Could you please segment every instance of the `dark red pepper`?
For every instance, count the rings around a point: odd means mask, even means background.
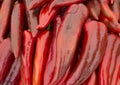
[[[1,41],[7,37],[7,34],[9,29],[9,25],[10,15],[12,8],[13,5],[15,0],[3,0],[0,11],[0,42],[3,42]]]
[[[11,36],[10,35],[11,39],[11,45],[12,51],[14,54],[15,58],[18,58],[19,57],[21,52],[22,38],[23,31],[24,25],[24,5],[20,3],[16,2],[13,9],[11,17],[11,34],[10,32]]]
[[[24,4],[25,4],[26,12],[27,20],[28,26],[30,29],[32,33],[33,37],[36,37],[38,32],[36,28],[38,24],[38,20],[39,12],[37,9],[33,10],[29,10],[29,5],[32,0],[23,0]],[[36,1],[38,0],[33,0]],[[46,0],[42,0],[44,1]]]
[[[78,43],[79,38],[81,34],[82,27],[84,23],[88,16],[88,10],[85,5],[81,4],[74,4],[69,7],[65,13],[65,16],[63,18],[61,26],[60,24],[60,29],[58,34],[56,42],[57,42],[56,47],[57,45],[56,57],[57,57],[54,69],[54,72],[53,77],[50,83],[49,83],[50,85],[57,84],[64,76],[67,70],[71,64],[74,58],[75,51]]]
[[[54,69],[56,61],[56,40],[59,30],[59,28],[61,24],[61,17],[59,16],[58,15],[55,19],[54,23],[54,27],[53,31],[54,29],[53,34],[53,38],[51,42],[49,53],[47,63],[46,61],[46,65],[44,75],[44,85],[48,85],[52,78],[54,71]]]
[[[3,82],[7,75],[9,71],[14,60],[14,56],[11,50],[10,45],[10,39],[8,38],[4,40],[2,41],[4,42],[0,43],[0,84]]]
[[[15,59],[14,63],[13,63],[8,75],[7,76],[3,84],[4,85],[18,85],[20,77],[20,66],[21,64],[20,57],[16,59]]]
[[[100,63],[103,57],[104,52],[105,52],[107,41],[107,29],[103,23],[95,21],[89,21],[85,23],[84,32],[84,38],[83,45],[81,53],[81,55],[77,64],[74,70],[71,75],[70,74],[68,81],[67,79],[66,85],[80,85],[88,79],[88,76],[89,78],[92,73],[93,73]]]
[[[93,72],[89,79],[82,85],[96,85],[97,83],[97,79],[96,72]]]
[[[43,76],[46,62],[48,55],[49,49],[51,38],[51,36],[50,31],[46,30],[46,31],[40,33],[40,34],[37,39],[36,48],[34,59],[33,68],[33,84],[31,85],[42,85],[43,83]]]
[[[32,32],[26,31],[24,31],[23,36],[23,46],[22,50],[23,48],[22,52],[22,56],[21,63],[22,61],[21,66],[21,81],[22,83],[20,84],[25,85],[32,85],[32,68],[33,70],[32,65],[33,56],[34,48],[34,39],[31,33]]]
[[[113,34],[109,34],[111,35],[108,35],[108,40],[106,50],[104,56],[104,57],[100,66],[99,73],[99,85],[107,85],[111,84],[113,74],[116,64],[115,66],[116,62],[116,58],[118,54],[118,52],[120,49],[120,40],[118,40],[117,36]]]

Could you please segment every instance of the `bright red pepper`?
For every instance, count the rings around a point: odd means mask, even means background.
[[[10,14],[12,9],[12,7],[14,3],[15,0],[4,0],[2,3],[0,11],[0,42],[2,42],[2,40],[6,38],[8,33],[9,27]]]
[[[65,13],[65,16],[63,18],[61,26],[60,24],[60,29],[58,34],[56,42],[57,42],[56,47],[57,45],[56,57],[57,57],[54,69],[54,72],[53,77],[50,83],[48,84],[52,85],[58,83],[64,76],[67,70],[71,64],[74,58],[75,51],[78,43],[79,38],[81,34],[82,26],[87,18],[88,16],[88,11],[85,5],[81,4],[74,4],[69,7]]]
[[[87,4],[87,6],[90,12],[90,15],[97,20],[99,19],[100,11],[100,4],[98,0],[89,0]]]
[[[11,36],[11,45],[12,51],[14,54],[15,58],[18,58],[20,56],[21,50],[22,40],[22,36],[24,24],[24,5],[20,3],[16,2],[13,9],[11,17],[11,34],[10,32]]]
[[[56,40],[59,30],[59,28],[61,24],[61,18],[62,17],[58,16],[55,18],[54,25],[53,38],[51,42],[49,53],[47,63],[46,61],[46,65],[44,75],[44,85],[48,85],[52,78],[54,71],[54,69],[56,61]]]
[[[18,84],[20,77],[20,68],[21,62],[20,57],[16,59],[15,60],[13,63],[8,75],[7,76],[3,84],[4,85],[18,85]]]
[[[33,10],[29,10],[29,5],[32,0],[23,0],[23,1],[25,5],[26,11],[27,20],[28,26],[30,29],[32,33],[33,37],[36,37],[38,33],[38,32],[36,28],[38,24],[38,20],[39,12],[37,9]],[[32,1],[36,1],[38,0],[34,0]],[[46,0],[44,0],[44,1],[45,1]]]
[[[70,74],[68,81],[67,79],[66,85],[80,85],[88,79],[88,78],[95,70],[97,68],[101,61],[103,57],[104,52],[105,52],[107,41],[107,29],[103,23],[95,21],[89,21],[85,23],[84,32],[84,39],[82,48],[81,55],[77,64],[74,70],[71,75]]]
[[[56,15],[59,10],[58,9],[63,6],[67,6],[72,4],[75,3],[79,2],[83,2],[85,0],[65,0],[67,1],[61,0],[51,0],[51,2],[44,6],[41,11],[39,17],[39,26],[38,24],[37,29],[45,29],[50,23],[53,19],[55,15]]]
[[[21,79],[22,85],[32,85],[32,68],[33,70],[32,66],[32,62],[34,49],[34,39],[31,33],[32,32],[26,31],[24,31],[23,36],[23,46],[22,50],[23,48],[22,52],[22,56],[21,63],[22,61],[21,66]]]
[[[105,52],[104,57],[100,66],[99,73],[99,85],[107,85],[111,84],[112,76],[113,76],[114,68],[116,61],[116,55],[118,55],[118,53],[117,53],[119,48],[118,47],[120,46],[120,42],[118,42],[117,37],[116,35],[112,34],[111,33],[108,37],[107,47]]]
[[[44,6],[41,10],[39,16],[39,26],[38,24],[37,29],[45,29],[50,23],[54,17],[57,13],[58,12],[58,8],[53,9],[54,3],[52,0],[51,2]]]
[[[82,85],[96,85],[97,83],[97,79],[96,72],[93,72],[89,79]]]
[[[114,0],[109,0],[111,5],[112,4],[116,1]]]
[[[10,45],[10,39],[8,38],[4,40],[3,41],[0,45],[0,84],[3,82],[9,71],[14,60],[14,56],[11,50]]]
[[[51,36],[50,31],[46,30],[46,31],[40,33],[40,34],[37,39],[36,48],[34,60],[33,69],[33,85],[42,85],[43,83],[43,76],[46,62],[48,55],[49,49],[51,38]]]

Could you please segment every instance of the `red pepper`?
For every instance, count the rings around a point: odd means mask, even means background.
[[[117,36],[113,34],[111,34],[108,36],[108,40],[106,50],[104,56],[104,57],[100,66],[99,73],[99,85],[108,85],[112,83],[110,83],[111,81],[113,73],[112,75],[112,73],[114,69],[114,67],[110,67],[111,64],[115,65],[114,64],[116,59],[113,58],[116,58],[117,53],[118,49],[118,47],[120,44],[118,41],[116,44],[117,38]],[[112,60],[112,64],[111,62]]]
[[[87,80],[89,76],[90,78],[90,76],[96,69],[100,63],[103,57],[104,51],[105,53],[107,38],[107,29],[103,23],[95,21],[89,21],[85,23],[84,32],[84,38],[83,45],[81,53],[81,55],[74,70],[71,75],[70,74],[68,81],[67,79],[66,85],[80,85]]]
[[[120,1],[118,0],[114,0],[113,6],[112,4],[111,6],[112,10],[114,13],[117,19],[118,21],[120,16],[120,12],[119,5],[120,7],[119,3]]]
[[[32,33],[33,37],[36,37],[38,33],[37,28],[36,30],[36,26],[38,25],[38,18],[39,12],[36,8],[36,10],[29,10],[29,5],[32,0],[23,0],[25,5],[27,18],[28,27],[29,27]],[[38,0],[33,0],[36,1]],[[44,1],[46,0],[42,0]]]
[[[99,19],[100,11],[100,4],[98,0],[89,0],[87,4],[87,6],[90,12],[90,15],[97,20]]]
[[[46,4],[48,4],[46,3],[52,0],[34,0],[30,3],[29,8],[30,9],[34,9],[42,6]]]
[[[23,30],[24,24],[24,5],[20,3],[16,2],[13,9],[11,17],[11,34],[10,32],[11,36],[11,44],[12,52],[13,52],[15,57],[18,58],[20,55],[21,51],[22,37]]]
[[[0,84],[3,82],[7,75],[9,71],[14,60],[14,56],[11,50],[10,45],[10,39],[8,38],[4,40],[2,41],[4,42],[0,43]]]
[[[111,71],[112,76],[113,75],[109,83],[109,84],[113,85],[117,85],[117,82],[119,78],[120,70],[120,38],[118,38],[116,42],[117,45],[118,42],[119,46],[118,47],[116,46],[118,49],[117,50],[116,57],[117,55],[116,61],[112,56],[112,59],[110,60],[112,60],[110,65],[112,66],[110,66],[113,70],[113,71],[112,73],[110,68],[109,72],[110,70],[109,74]],[[114,45],[114,47],[115,47],[115,46]],[[113,52],[113,54],[114,54],[114,53]],[[114,65],[114,63],[115,63],[115,64]],[[114,67],[113,68],[113,66],[114,66]],[[110,77],[109,76],[109,78],[110,78]]]
[[[28,31],[24,31],[23,36],[23,46],[22,50],[23,48],[22,52],[22,56],[21,63],[22,61],[21,66],[21,79],[22,85],[32,85],[32,68],[33,70],[32,66],[32,62],[34,49],[34,38],[33,38],[31,33]]]
[[[57,7],[67,6],[73,4],[81,2],[84,2],[85,0],[50,0],[51,1],[52,1],[54,2],[54,6]],[[33,0],[30,4],[29,8],[32,9],[34,9],[44,5],[47,4],[48,1],[49,3],[49,0],[40,0]]]
[[[47,31],[41,32],[41,33],[38,37],[37,39],[36,48],[34,60],[33,69],[33,85],[42,85],[43,83],[43,75],[45,67],[45,65],[47,58],[49,50],[50,43],[51,37],[50,32],[46,30]]]
[[[45,29],[50,23],[54,17],[57,13],[58,12],[58,8],[53,9],[54,3],[54,1],[51,1],[51,2],[44,6],[41,10],[39,16],[39,26],[38,24],[37,29]]]
[[[97,79],[96,72],[93,72],[89,79],[82,85],[96,85],[97,83]]]
[[[58,34],[56,42],[57,42],[56,47],[57,47],[56,56],[57,57],[54,69],[54,72],[53,77],[50,83],[50,85],[52,85],[58,83],[64,76],[67,70],[71,64],[74,58],[75,51],[78,43],[79,38],[81,33],[82,27],[84,23],[87,18],[88,14],[88,11],[85,5],[81,4],[74,4],[69,7],[65,13],[65,16],[63,18],[61,26],[60,24],[60,29]]]
[[[120,76],[117,82],[117,85],[120,85]]]
[[[2,3],[0,11],[0,42],[3,42],[1,41],[7,37],[7,35],[9,28],[9,23],[11,10],[15,0],[4,0]]]
[[[56,40],[59,30],[59,28],[61,24],[61,18],[62,17],[58,16],[55,18],[54,25],[53,38],[51,42],[49,53],[47,63],[46,61],[46,65],[44,75],[44,85],[48,85],[52,78],[54,71],[54,69],[56,61]]]
[[[117,19],[115,15],[111,9],[110,8],[108,4],[109,1],[107,0],[99,0],[100,2],[102,14],[109,20],[114,22],[118,20]]]
[[[38,24],[37,29],[45,29],[50,23],[53,19],[55,15],[56,15],[59,10],[58,9],[63,6],[67,6],[78,2],[82,2],[85,0],[65,0],[67,1],[61,0],[51,0],[51,2],[44,6],[41,11],[39,17],[39,26]]]
[[[18,85],[18,84],[20,77],[20,66],[21,62],[20,61],[20,57],[16,59],[15,59],[14,63],[13,63],[9,73],[6,78],[3,84],[4,85]]]
[[[111,5],[112,4],[116,1],[114,0],[109,0]]]

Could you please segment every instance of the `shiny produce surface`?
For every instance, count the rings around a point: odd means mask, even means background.
[[[120,0],[0,0],[0,85],[120,85]]]

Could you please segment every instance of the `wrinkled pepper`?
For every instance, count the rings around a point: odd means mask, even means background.
[[[107,40],[107,29],[105,25],[103,23],[95,21],[89,21],[85,23],[84,32],[84,37],[83,44],[81,52],[81,55],[75,68],[71,74],[70,74],[69,78],[66,83],[66,85],[80,85],[85,82],[96,69],[99,65],[102,59],[106,48]]]
[[[15,60],[13,63],[8,75],[7,76],[3,84],[4,85],[18,85],[18,84],[20,77],[20,68],[21,62],[20,57],[16,59]]]
[[[33,67],[33,85],[42,85],[43,83],[43,77],[45,66],[47,60],[50,44],[51,39],[51,35],[50,31],[46,30],[46,31],[40,33],[40,36],[39,34],[36,42],[36,49],[34,58]]]
[[[97,79],[96,72],[93,72],[89,79],[82,85],[96,85],[97,83]]]
[[[54,25],[53,34],[52,33],[53,36],[50,47],[48,56],[48,60],[47,60],[45,69],[44,74],[44,85],[48,85],[50,81],[52,78],[54,71],[54,69],[56,61],[56,40],[59,30],[59,28],[61,24],[61,17],[59,16],[57,16],[54,21]]]
[[[1,44],[0,42],[0,84],[3,82],[7,75],[8,74],[13,62],[14,62],[14,56],[11,50],[10,45],[10,39],[8,38],[4,40],[3,40]]]
[[[22,82],[21,80],[22,84],[23,85],[32,85],[32,68],[33,70],[32,66],[33,68],[32,63],[34,48],[34,39],[31,33],[32,32],[26,31],[24,31],[23,36],[23,46],[22,50],[23,48],[22,52],[21,65],[21,78]]]
[[[38,24],[37,29],[45,29],[50,23],[53,19],[55,15],[56,15],[59,10],[58,9],[63,6],[68,6],[75,3],[82,2],[85,0],[69,0],[63,1],[65,0],[51,0],[51,2],[44,6],[41,11],[39,17],[39,26]]]
[[[74,58],[76,48],[77,48],[78,41],[81,34],[82,27],[84,23],[88,16],[88,10],[86,6],[82,4],[74,4],[70,6],[65,13],[65,17],[64,15],[61,25],[60,26],[59,34],[58,32],[56,43],[57,41],[56,48],[57,46],[56,57],[57,57],[54,69],[54,72],[53,77],[50,83],[48,84],[52,85],[58,83],[64,76],[67,71],[67,70],[71,64]]]
[[[37,9],[33,10],[29,10],[29,5],[32,0],[23,0],[25,7],[27,19],[28,26],[30,29],[32,33],[33,37],[36,37],[38,32],[36,28],[38,24],[38,20],[39,10]],[[33,0],[35,1],[37,0]]]
[[[99,19],[100,11],[100,4],[98,0],[89,0],[87,4],[87,6],[89,10],[91,16],[97,20]]]
[[[114,70],[116,65],[116,61],[117,55],[120,53],[118,53],[120,49],[120,39],[119,41],[117,36],[113,34],[109,34],[108,37],[106,50],[102,61],[99,69],[99,85],[111,85],[111,81],[114,79],[112,79],[114,72]]]
[[[14,54],[15,58],[18,58],[19,57],[21,52],[22,38],[24,23],[24,5],[20,3],[16,2],[13,9],[11,17],[11,34],[10,32],[11,36],[11,45],[12,51]]]
[[[2,40],[6,38],[8,33],[9,27],[10,14],[12,9],[13,4],[14,6],[14,1],[16,0],[4,0],[2,3],[0,11],[0,42],[2,42]]]

